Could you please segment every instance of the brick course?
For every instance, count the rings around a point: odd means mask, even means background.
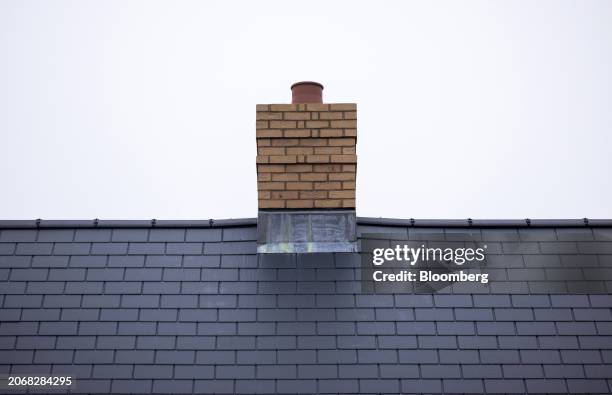
[[[278,104],[256,105],[256,121],[258,197],[259,209],[355,208],[356,152],[356,104],[351,103],[331,104]]]

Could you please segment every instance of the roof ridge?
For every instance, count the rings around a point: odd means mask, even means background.
[[[0,229],[34,229],[39,228],[43,229],[56,228],[209,228],[232,227],[253,226],[257,225],[257,218],[240,218],[234,219],[182,220],[101,220],[97,219],[89,220],[0,220]],[[455,227],[459,228],[508,227],[515,228],[570,227],[612,227],[612,219],[515,219],[417,219],[411,218],[407,219],[374,217],[357,217],[357,225],[411,227]]]

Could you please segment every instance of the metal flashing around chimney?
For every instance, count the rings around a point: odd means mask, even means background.
[[[309,253],[332,252],[357,252],[356,217],[354,210],[327,210],[323,211],[260,211],[258,216],[257,253]]]

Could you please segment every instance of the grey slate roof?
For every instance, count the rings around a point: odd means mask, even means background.
[[[0,374],[71,374],[77,377],[77,392],[92,393],[483,393],[610,393],[612,387],[612,227],[605,221],[546,222],[408,221],[361,218],[358,233],[399,234],[410,240],[440,240],[459,243],[487,242],[490,268],[497,271],[497,280],[478,292],[454,285],[436,294],[361,294],[358,254],[256,255],[256,228],[254,220],[183,222],[62,222],[0,222]]]

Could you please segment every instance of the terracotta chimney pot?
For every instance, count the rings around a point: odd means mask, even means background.
[[[305,103],[323,103],[322,97],[322,93],[324,88],[322,84],[316,82],[308,81],[304,81],[295,83],[291,86],[292,94],[292,104]]]

